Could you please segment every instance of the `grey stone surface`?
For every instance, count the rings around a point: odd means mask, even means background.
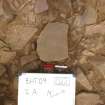
[[[100,98],[99,95],[92,93],[82,93],[76,96],[76,105],[99,105],[103,104],[103,103]]]
[[[92,90],[92,87],[85,75],[80,69],[78,69],[77,74],[77,82],[83,86],[86,90]]]
[[[35,13],[40,13],[45,11],[49,9],[48,8],[47,0],[37,0],[35,4]]]
[[[19,50],[23,49],[23,46],[24,48],[26,44],[32,39],[35,34],[35,32],[38,30],[36,28],[27,26],[21,24],[19,25],[20,24],[16,25],[15,23],[13,24],[12,24],[8,26],[8,31],[7,29],[6,35],[7,35],[5,40],[10,46],[13,50]]]
[[[1,63],[0,66],[0,77],[5,73],[6,69]]]
[[[56,23],[51,23],[47,24],[47,25],[41,33],[37,41],[37,51],[41,60],[46,61],[57,61],[65,59],[68,57],[68,50],[67,39],[68,25],[63,23],[55,22]]]
[[[0,50],[0,63],[5,64],[9,62],[15,58],[16,54],[16,52],[10,51],[6,51]]]

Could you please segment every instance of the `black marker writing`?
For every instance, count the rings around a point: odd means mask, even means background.
[[[46,78],[26,78],[26,84],[40,84],[41,85],[46,83]]]
[[[62,90],[58,92],[53,91],[49,90],[47,92],[47,96],[50,96],[52,98],[59,95],[64,93],[66,91]]]
[[[70,86],[70,80],[67,78],[56,78],[54,82],[55,85],[60,86]]]

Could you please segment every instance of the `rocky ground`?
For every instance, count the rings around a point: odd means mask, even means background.
[[[40,64],[45,63],[52,63],[68,65],[75,73],[77,78],[76,105],[105,105],[105,0],[0,0],[0,105],[17,105],[17,91],[18,87],[17,82],[17,74],[20,72],[24,72],[28,70],[34,70],[39,67]]]

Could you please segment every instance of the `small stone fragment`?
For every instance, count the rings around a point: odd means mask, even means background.
[[[28,55],[21,57],[21,64],[22,66],[26,64],[36,60],[37,58],[36,52],[33,51],[30,55]]]
[[[100,98],[98,94],[90,93],[80,93],[82,94],[78,94],[76,97],[76,105],[104,105]]]
[[[1,63],[0,66],[0,77],[5,73],[6,69]]]
[[[64,13],[62,14],[66,16],[64,17],[71,16],[72,11],[72,7],[71,0],[48,0],[49,6],[53,8],[57,11],[59,11],[61,14]]]
[[[48,10],[48,7],[47,0],[37,0],[35,4],[35,13],[40,13]]]
[[[37,41],[37,51],[39,56],[41,60],[46,61],[58,61],[68,58],[68,46],[67,42],[68,44],[67,35],[68,29],[68,25],[63,23],[56,22],[54,23],[48,23],[41,33]]]
[[[76,17],[73,25],[75,26],[73,27],[83,27],[85,25],[95,24],[97,19],[97,14],[95,9],[89,6],[88,6],[82,15],[77,15]],[[71,21],[70,19],[69,21]]]
[[[5,40],[10,46],[13,50],[20,50],[24,48],[22,47],[26,47],[25,46],[32,38],[37,30],[36,28],[30,26],[29,28],[29,26],[14,24],[12,24],[8,26],[8,31],[7,29],[6,35],[7,35]]]
[[[9,85],[9,80],[6,78],[2,78],[4,77],[0,78],[0,85]]]
[[[24,72],[31,71],[29,70],[33,71],[39,68],[39,67],[41,63],[40,61],[35,61],[28,63],[28,64],[23,66],[21,70]]]
[[[97,11],[98,17],[97,21],[100,22],[104,20],[105,20],[105,0],[100,0],[102,1],[98,0],[95,0],[97,5],[96,5],[95,9],[96,8],[98,12]]]
[[[9,100],[5,100],[4,105],[17,105],[16,102]]]
[[[15,58],[16,54],[16,52],[6,51],[1,50],[0,53],[0,63],[6,64],[7,63],[11,61]]]
[[[101,35],[105,34],[105,21],[101,22],[100,24],[94,25],[90,25],[86,27],[86,35],[99,34],[103,34]]]
[[[95,24],[97,19],[97,13],[94,7],[93,9],[91,6],[88,6],[85,11],[81,17],[82,22],[83,22],[87,25],[91,24]]]
[[[15,77],[13,81],[13,88],[14,90],[18,90],[18,79]]]
[[[97,56],[95,57],[96,56],[90,58],[90,63],[101,73],[104,78],[105,78],[105,57],[101,56]]]
[[[92,90],[92,86],[91,85],[86,77],[86,75],[84,75],[84,73],[79,69],[78,68],[77,75],[77,82],[78,82],[87,90]]]

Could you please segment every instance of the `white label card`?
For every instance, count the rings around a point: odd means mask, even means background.
[[[18,105],[75,105],[75,85],[76,79],[73,74],[55,74],[39,73],[23,73],[19,76],[19,80],[18,95]]]

